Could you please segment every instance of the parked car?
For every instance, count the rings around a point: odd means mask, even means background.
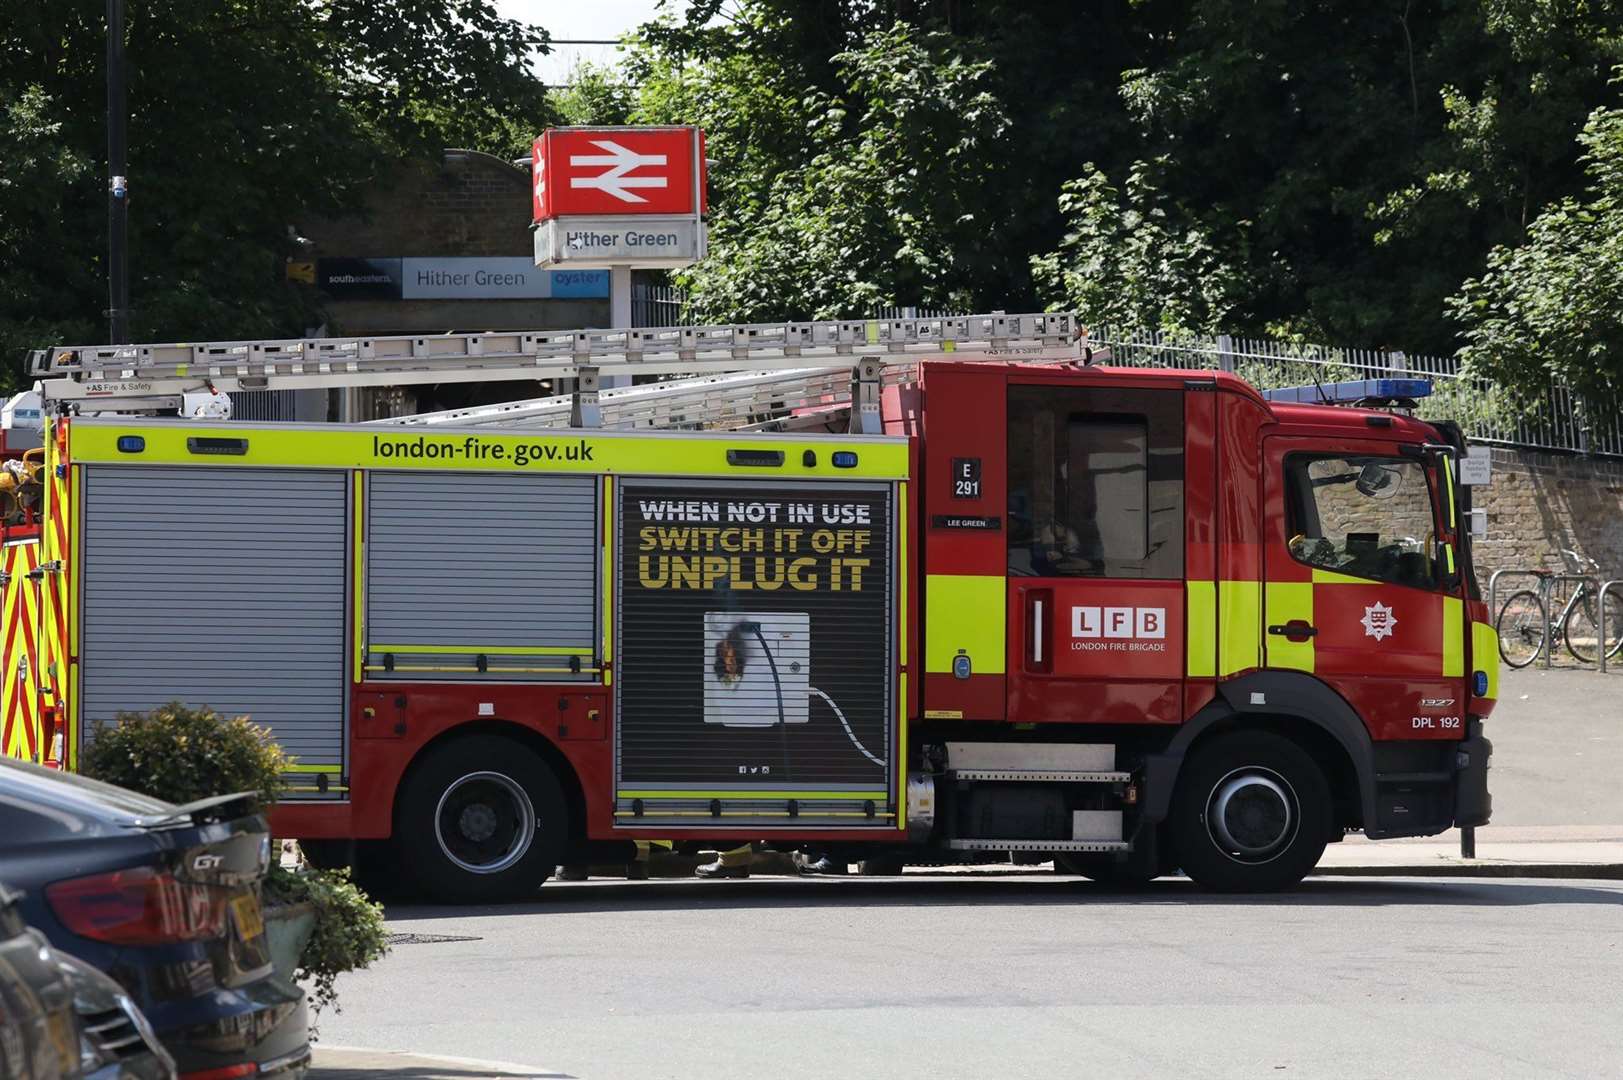
[[[181,1079],[231,1080],[237,1077],[292,1077],[302,1074],[310,1059],[307,1009],[303,992],[275,976],[266,941],[258,893],[271,856],[268,828],[249,794],[214,797],[179,807],[114,786],[12,760],[0,759],[0,865],[8,881],[25,892],[19,910],[52,944],[111,975],[136,1002],[177,1064]]]
[[[113,980],[88,965],[50,946],[42,934],[26,925],[19,909],[20,896],[0,883],[0,1078],[21,1080],[175,1080],[175,1066],[134,1002]]]

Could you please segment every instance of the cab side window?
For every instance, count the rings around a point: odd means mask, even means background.
[[[1181,392],[1012,386],[1008,390],[1009,488],[1008,571],[1011,576],[1060,576],[1124,578],[1179,578],[1183,572],[1183,413]]]
[[[1328,456],[1294,454],[1286,458],[1285,473],[1290,555],[1302,563],[1339,573],[1419,588],[1433,589],[1438,579],[1433,562],[1435,515],[1426,469],[1421,463],[1404,458],[1377,456]]]

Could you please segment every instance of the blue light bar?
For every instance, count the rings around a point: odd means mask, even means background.
[[[1285,403],[1314,404],[1346,404],[1369,401],[1417,400],[1431,395],[1432,387],[1428,380],[1415,378],[1380,378],[1321,384],[1314,384],[1263,391],[1262,396],[1269,401]]]

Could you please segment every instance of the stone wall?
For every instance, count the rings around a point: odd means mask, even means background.
[[[1598,561],[1606,577],[1623,577],[1623,461],[1534,452],[1494,449],[1492,484],[1472,489],[1473,506],[1487,510],[1488,535],[1474,543],[1478,573],[1484,588],[1491,572],[1501,568],[1532,567],[1561,571],[1567,569],[1560,550],[1569,547]]]

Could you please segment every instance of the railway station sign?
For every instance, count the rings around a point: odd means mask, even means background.
[[[601,270],[577,266],[570,269],[547,270],[538,268],[528,257],[480,257],[374,258],[326,257],[316,260],[313,284],[333,300],[512,299],[600,299],[609,296],[609,275]]]
[[[673,268],[689,265],[706,254],[704,133],[696,127],[550,128],[534,141],[532,155],[534,258],[535,266]]]
[[[535,265],[578,268],[629,265],[640,267],[667,268],[687,266],[705,255],[706,241],[703,223],[692,218],[659,218],[595,217],[554,219],[537,224],[534,231]]]

